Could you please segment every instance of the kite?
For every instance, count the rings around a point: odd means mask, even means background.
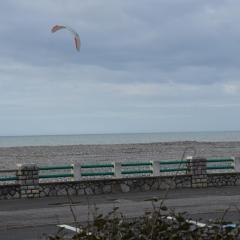
[[[76,50],[80,51],[80,48],[81,44],[79,34],[74,30],[70,27],[61,25],[56,25],[52,27],[51,32],[54,33],[58,31],[58,30],[65,29],[69,31],[74,35],[74,39]]]

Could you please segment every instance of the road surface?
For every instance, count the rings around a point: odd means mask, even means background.
[[[56,225],[65,224],[73,226],[74,220],[72,212],[74,212],[75,216],[79,222],[85,222],[91,219],[93,213],[96,212],[96,206],[98,213],[107,213],[113,209],[117,205],[123,213],[129,217],[136,217],[142,215],[147,210],[152,208],[152,202],[145,200],[153,198],[165,198],[165,191],[154,191],[156,192],[112,194],[93,196],[76,196],[69,199],[66,197],[53,197],[38,199],[0,200],[0,240],[25,239],[23,240],[46,239],[46,235],[56,233],[59,229]],[[239,208],[240,210],[240,187],[237,186],[233,187],[210,188],[202,189],[182,189],[172,190],[168,192],[165,202],[166,207],[182,212],[188,212],[189,217],[202,222],[206,222],[210,219],[221,218],[225,213],[225,219],[235,222],[240,219]],[[66,231],[69,235],[73,233],[70,231]]]

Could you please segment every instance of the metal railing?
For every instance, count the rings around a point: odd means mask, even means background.
[[[60,166],[47,166],[39,167],[39,179],[48,179],[65,178],[73,177],[75,176],[71,173],[54,173],[46,174],[42,174],[42,171],[46,172],[50,171],[63,170],[69,170],[73,169],[73,166],[71,165],[64,165]]]
[[[207,159],[207,164],[208,162],[207,169],[208,170],[210,171],[208,172],[213,172],[217,170],[234,170],[235,168],[235,158],[231,157],[229,158],[214,159],[210,158],[212,159]]]
[[[80,167],[81,175],[82,177],[86,177],[103,176],[112,176],[114,175],[114,171],[99,171],[99,169],[114,168],[114,164],[110,163],[104,163],[102,164],[94,164],[82,165],[78,166]],[[98,170],[97,172],[91,171],[92,172],[83,171],[83,169],[92,170],[93,168],[93,170],[97,169]]]
[[[4,182],[15,181],[17,180],[16,173],[17,170],[15,169],[10,169],[6,170],[0,170],[0,174],[6,174],[8,175],[0,176],[0,182]],[[11,173],[15,173],[15,175],[10,175],[8,174],[13,174]]]
[[[178,172],[186,173],[190,173],[191,168],[190,164],[192,159],[185,159],[183,160],[168,160],[156,162],[135,162],[119,163],[115,163],[97,164],[81,165],[79,169],[92,169],[92,172],[83,172],[79,173],[79,177],[106,176],[116,176],[120,177],[120,176],[124,177],[128,175],[146,175],[146,174],[150,175],[165,173],[180,173]],[[232,158],[215,158],[207,159],[207,170],[231,170],[235,168],[235,159],[231,157]],[[109,167],[112,171],[104,171],[102,170]],[[208,165],[212,163],[215,163],[215,165]],[[168,167],[168,165],[172,166],[174,167]],[[93,171],[97,169],[98,171]],[[101,169],[102,171],[98,170]]]
[[[160,172],[183,172],[187,173],[190,171],[190,167],[191,159],[187,159],[183,160],[172,160],[160,161],[160,168]],[[235,158],[233,157],[229,157],[231,158],[211,158],[207,159],[207,170],[230,170],[235,169]],[[161,167],[161,166],[165,166],[168,165],[175,165],[175,169],[174,167]],[[218,163],[218,165],[213,165],[210,163]],[[228,164],[223,164],[223,163],[227,163]]]
[[[68,178],[71,180],[79,180],[83,178],[90,177],[96,177],[107,176],[112,177],[114,176],[119,178],[128,176],[137,175],[142,176],[146,175],[157,176],[163,173],[169,174],[174,173],[180,173],[185,174],[190,172],[190,168],[191,159],[185,159],[183,160],[168,160],[155,162],[151,161],[147,162],[136,162],[114,163],[88,164],[77,164],[57,166],[45,166],[39,167],[39,179],[64,179]],[[231,158],[211,158],[207,159],[207,170],[211,171],[214,170],[231,170],[235,169],[235,160],[232,156]],[[4,176],[0,176],[0,182],[4,182],[13,181],[17,180],[16,173],[16,169],[12,170],[0,170],[0,174],[8,173],[9,174]],[[16,175],[9,175],[14,172]]]
[[[161,173],[170,174],[178,173],[179,174],[187,174],[190,169],[190,167],[189,165],[191,160],[189,159],[184,159],[182,160],[163,160],[159,162],[160,164],[160,171]]]

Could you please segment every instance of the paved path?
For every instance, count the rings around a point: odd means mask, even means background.
[[[63,224],[73,225],[74,219],[71,211],[71,207],[74,212],[78,221],[85,222],[90,219],[96,205],[98,212],[108,213],[114,206],[118,206],[123,213],[130,217],[135,217],[143,214],[145,210],[152,208],[152,203],[144,200],[156,197],[162,199],[165,195],[165,191],[155,192],[115,194],[102,195],[87,197],[72,197],[71,201],[65,197],[56,197],[40,199],[0,200],[0,239],[6,240],[15,239],[22,239],[26,240],[31,239],[44,239],[42,233],[54,233],[58,231],[56,225]],[[239,211],[240,207],[240,187],[224,187],[222,188],[192,189],[182,189],[170,191],[165,202],[169,208],[173,208],[177,211],[187,211],[192,219],[198,220],[200,217],[202,222],[206,222],[209,218],[222,217],[227,208],[226,220],[236,221],[240,219]]]

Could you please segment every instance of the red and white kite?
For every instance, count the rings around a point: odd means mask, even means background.
[[[51,32],[54,33],[59,30],[64,29],[65,29],[71,32],[74,36],[74,40],[76,49],[79,51],[80,51],[80,48],[81,44],[79,35],[76,31],[71,28],[67,26],[60,25],[56,25],[52,27]]]

